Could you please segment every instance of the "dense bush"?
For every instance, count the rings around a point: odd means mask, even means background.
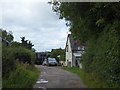
[[[2,57],[1,55],[2,61],[2,87],[5,88],[32,88],[33,83],[34,84],[38,77],[39,73],[39,72],[34,66],[35,55],[35,51],[31,50],[33,49],[32,46],[33,46],[31,42],[26,42],[29,40],[24,40],[22,43],[16,42],[13,41],[13,37],[14,38],[10,32],[8,33],[6,30],[0,29],[2,32],[2,36],[1,36],[2,38],[1,39],[2,43],[0,43],[0,47],[2,48]]]
[[[120,85],[120,57],[119,52],[120,48],[119,46],[120,42],[119,31],[118,32],[119,28],[119,25],[115,23],[116,24],[106,26],[106,27],[102,33],[101,33],[99,38],[95,41],[94,40],[90,41],[89,40],[88,48],[86,48],[86,52],[83,56],[82,58],[83,60],[83,66],[84,70],[90,73],[94,73],[98,76],[95,78],[98,78],[100,80],[104,80],[108,85],[108,87],[119,87]]]
[[[38,69],[37,69],[34,67],[33,66],[31,70],[31,66],[30,66],[26,64],[19,64],[18,66],[17,64],[16,70],[10,72],[9,76],[7,78],[3,78],[3,86],[1,87],[6,88],[24,88],[22,89],[27,88],[32,88],[37,79],[39,75],[39,73]]]
[[[23,47],[13,47],[7,46],[9,47],[4,47],[2,50],[2,68],[3,66],[2,70],[3,69],[2,71],[3,75],[2,73],[3,77],[6,75],[10,75],[8,73],[11,71],[16,69],[16,63],[17,61],[25,63],[26,62],[30,64],[34,64],[33,63],[35,59],[35,53],[30,50],[27,49]]]
[[[35,53],[32,51],[28,49],[21,47],[17,47],[19,48],[14,48],[15,52],[14,55],[15,59],[24,63],[27,63],[32,64],[34,62],[35,58]]]
[[[2,50],[2,75],[3,77],[10,74],[9,73],[9,72],[16,69],[15,61],[14,56],[14,52],[12,48],[4,47]]]

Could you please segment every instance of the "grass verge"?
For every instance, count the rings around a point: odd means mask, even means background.
[[[3,88],[32,88],[38,78],[40,71],[36,68],[32,66],[26,65],[22,64],[24,65],[18,65],[16,70],[11,72],[8,78],[3,78]]]
[[[87,73],[85,72],[81,69],[74,67],[69,68],[67,67],[63,67],[63,69],[69,71],[78,75],[86,86],[89,88],[108,88],[107,84],[102,81],[101,81],[96,78],[95,79],[95,75],[91,73]]]

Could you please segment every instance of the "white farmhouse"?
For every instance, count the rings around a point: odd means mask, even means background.
[[[78,67],[82,68],[81,64],[80,63],[80,59],[84,51],[84,45],[81,44],[79,40],[75,40],[73,39],[72,34],[68,34],[68,37],[67,38],[65,50],[66,54],[66,66],[71,67]]]

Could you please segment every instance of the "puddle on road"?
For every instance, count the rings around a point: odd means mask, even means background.
[[[48,83],[48,81],[43,79],[41,79],[35,83],[42,83],[43,84]]]

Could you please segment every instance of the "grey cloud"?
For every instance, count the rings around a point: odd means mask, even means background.
[[[63,20],[59,20],[57,15],[52,11],[51,6],[44,2],[45,3],[37,2],[39,3],[33,2],[32,3],[24,2],[23,0],[19,3],[15,2],[10,3],[5,3],[5,5],[3,7],[3,27],[7,29],[5,30],[12,30],[16,41],[20,41],[20,37],[23,36],[27,37],[25,38],[32,41],[31,42],[36,46],[34,46],[37,51],[42,51],[49,50],[53,48],[57,48],[61,47],[64,48],[65,43],[68,29],[65,25],[65,21]]]

